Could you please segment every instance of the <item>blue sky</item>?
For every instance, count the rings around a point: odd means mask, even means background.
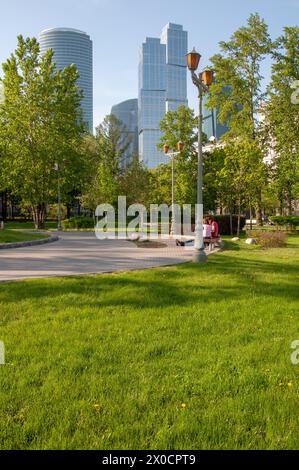
[[[259,12],[269,25],[270,34],[274,37],[280,35],[285,25],[299,25],[299,0],[217,0],[211,1],[191,0],[27,0],[9,0],[1,3],[0,30],[0,61],[3,62],[16,47],[16,35],[37,36],[42,29],[61,26],[77,28],[87,32],[92,37],[94,48],[94,120],[97,125],[111,109],[112,105],[126,99],[137,97],[138,76],[137,71],[139,46],[147,36],[160,36],[161,29],[168,22],[181,23],[189,33],[189,49],[195,46],[202,55],[202,65],[207,64],[210,56],[217,52],[219,41],[228,39],[233,32],[245,22],[250,13]],[[189,104],[194,108],[196,101],[196,93],[189,79]],[[265,65],[265,76],[269,75],[269,67]]]

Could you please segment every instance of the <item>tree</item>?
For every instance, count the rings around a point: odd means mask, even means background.
[[[229,209],[231,216],[233,207],[237,205],[238,221],[238,227],[237,232],[239,237],[240,229],[240,225],[241,211],[246,207],[251,207],[255,205],[257,200],[260,196],[259,190],[265,183],[266,178],[265,167],[263,163],[261,150],[257,142],[249,139],[246,140],[228,143],[225,147],[224,152],[224,160],[222,169],[219,172],[219,177],[218,181],[219,189],[223,191],[223,200]]]
[[[229,141],[239,139],[258,144],[259,140],[257,116],[265,96],[261,89],[261,83],[263,78],[261,74],[261,63],[270,52],[273,45],[268,33],[268,27],[258,14],[251,14],[246,25],[236,31],[228,42],[220,42],[220,53],[213,56],[211,60],[216,79],[210,89],[210,97],[208,101],[208,107],[219,109],[219,119],[222,124],[228,124],[229,130],[224,138]],[[261,221],[261,187],[255,203],[258,221]],[[254,143],[253,161],[256,155]],[[241,148],[237,143],[238,152]]]
[[[281,216],[285,208],[290,216],[293,210],[293,203],[299,196],[299,104],[292,103],[291,96],[293,92],[292,86],[295,81],[299,79],[299,27],[286,27],[283,34],[276,42],[277,47],[274,53],[274,63],[272,67],[272,72],[271,83],[269,87],[269,100],[265,107],[264,134],[267,145],[274,150],[274,158],[272,164],[272,171],[271,186],[280,202],[280,208]]]
[[[36,39],[24,38],[19,35],[17,49],[3,65],[4,77],[3,81],[4,87],[5,101],[0,110],[0,134],[3,169],[2,175],[6,186],[14,194],[21,197],[22,201],[31,207],[36,228],[42,228],[44,224],[48,203],[56,197],[57,191],[57,174],[54,170],[55,165],[62,169],[64,161],[68,160],[68,170],[63,171],[62,178],[73,169],[78,166],[76,160],[77,154],[76,150],[79,146],[84,127],[80,107],[82,94],[77,86],[78,72],[74,65],[67,67],[63,70],[57,70],[53,61],[53,53],[50,49],[44,55],[40,55],[40,48]]]
[[[120,179],[122,172],[121,164],[125,157],[129,142],[125,132],[123,124],[113,115],[108,115],[96,129],[96,135],[93,140],[93,148],[95,167],[90,180],[89,185],[82,198],[83,205],[93,210],[101,203],[116,205],[118,196],[120,193]]]
[[[181,105],[176,111],[168,111],[160,124],[160,128],[163,133],[158,147],[162,149],[164,144],[168,144],[171,150],[177,151],[177,145],[179,141],[183,142],[185,146],[183,151],[179,155],[175,157],[175,199],[178,204],[195,204],[197,191],[197,152],[196,145],[198,138],[198,119],[194,116],[194,111]],[[161,199],[161,194],[165,198],[163,202],[167,202],[171,201],[171,161],[166,165],[162,165],[151,173],[157,177],[159,184],[155,183],[157,199]],[[204,144],[208,140],[204,134]]]
[[[119,189],[120,195],[127,196],[127,205],[136,204],[142,204],[147,207],[149,200],[149,170],[140,163],[138,159],[138,155],[134,155],[132,162],[128,166],[123,173],[120,178]]]
[[[224,148],[215,148],[204,153],[203,162],[203,197],[205,209],[205,212],[215,212],[218,207],[222,213],[224,207],[232,208],[231,204],[227,204],[227,201],[224,196],[226,194],[224,186],[224,181],[222,181],[222,185],[219,184],[219,175],[221,170],[224,166],[225,152]],[[229,194],[231,194],[231,188],[229,188]]]

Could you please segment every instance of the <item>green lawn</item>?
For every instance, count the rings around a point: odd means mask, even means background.
[[[16,220],[14,221],[5,222],[5,228],[10,229],[26,229],[33,230],[35,229],[33,221],[25,221],[27,222],[21,221]],[[57,229],[57,221],[46,221],[45,224],[45,230],[48,230]]]
[[[263,251],[255,247],[230,243],[227,250],[212,256],[206,265],[187,264],[175,267],[120,274],[29,281],[0,284],[0,338],[6,345],[6,365],[0,366],[0,449],[7,449],[252,449],[299,449],[299,367],[291,364],[291,342],[299,338],[298,305],[299,237],[292,237],[288,248]]]
[[[42,234],[38,233],[34,233],[28,232],[9,229],[4,228],[6,229],[0,231],[0,243],[9,243],[22,242],[36,240],[42,239],[47,237],[47,235]]]

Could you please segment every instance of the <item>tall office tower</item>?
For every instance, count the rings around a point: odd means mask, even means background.
[[[175,111],[180,105],[188,106],[187,97],[187,73],[186,58],[188,43],[188,35],[187,31],[184,31],[182,26],[176,24],[170,23],[163,28],[161,39],[161,43],[166,45],[166,61],[167,67],[166,71],[167,77],[166,107],[166,111]]]
[[[203,100],[203,131],[207,136],[208,139],[215,137],[217,141],[229,130],[229,127],[220,123],[218,119],[218,111],[216,108],[208,109],[206,105],[208,99],[208,95],[204,95]]]
[[[112,106],[111,112],[122,124],[124,128],[123,131],[123,139],[124,144],[128,146],[125,152],[124,161],[120,163],[123,168],[127,167],[132,161],[133,157],[138,154],[138,99],[131,99]]]
[[[164,117],[166,112],[170,110],[175,110],[181,105],[187,105],[187,71],[185,63],[185,56],[187,52],[187,32],[183,31],[182,26],[176,25],[169,23],[163,30],[161,39],[155,38],[147,38],[140,51],[139,70],[138,124],[139,126],[139,159],[149,168],[154,168],[162,163],[167,163],[170,159],[156,148],[162,134],[160,130],[160,122]]]
[[[82,108],[83,112],[83,118],[90,132],[93,132],[93,73],[92,50],[92,42],[89,35],[81,31],[70,28],[54,28],[45,30],[40,33],[39,40],[42,54],[48,49],[52,49],[54,53],[54,60],[58,68],[62,69],[69,65],[74,64],[76,65],[80,75],[78,82],[78,86],[83,90]]]

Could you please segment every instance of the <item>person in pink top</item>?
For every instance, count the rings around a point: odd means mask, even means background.
[[[218,224],[214,218],[210,216],[209,221],[211,228],[211,234],[212,238],[218,238],[219,234],[219,228]]]

